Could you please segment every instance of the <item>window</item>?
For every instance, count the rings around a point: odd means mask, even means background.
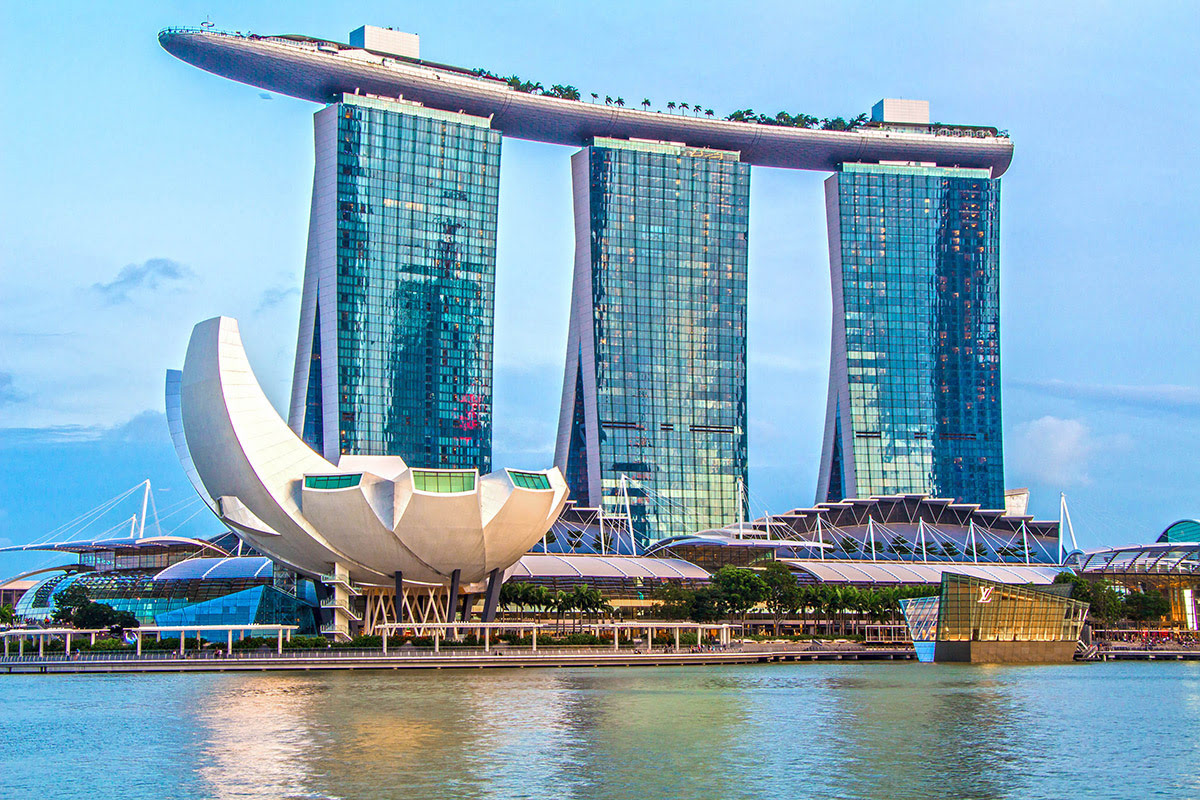
[[[351,488],[359,485],[363,476],[359,474],[327,475],[310,475],[305,477],[305,488],[309,489],[328,490]]]
[[[414,488],[419,491],[442,493],[457,493],[475,491],[475,471],[416,470],[412,470]]]
[[[508,470],[509,475],[514,485],[521,488],[536,490],[547,490],[552,489],[547,475],[541,473],[519,472],[521,471]]]

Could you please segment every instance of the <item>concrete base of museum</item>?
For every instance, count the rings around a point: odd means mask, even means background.
[[[935,647],[934,662],[1007,663],[1067,663],[1073,660],[1077,643],[1073,641],[938,641]]]

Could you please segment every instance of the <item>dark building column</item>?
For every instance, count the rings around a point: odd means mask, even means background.
[[[460,583],[461,573],[461,569],[455,569],[452,573],[447,604],[447,621],[453,621],[457,608],[456,604],[457,600]]]
[[[483,622],[494,622],[498,603],[500,588],[503,582],[501,572],[499,568],[495,568],[489,574],[488,584],[483,612]]]

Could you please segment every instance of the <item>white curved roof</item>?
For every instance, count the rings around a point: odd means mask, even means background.
[[[710,577],[707,571],[689,562],[680,559],[625,556],[558,555],[550,554],[526,554],[512,569],[509,579],[562,577],[567,578],[634,578],[706,580]]]
[[[516,486],[507,471],[472,478],[470,491],[428,491],[417,488],[414,472],[399,457],[343,457],[340,469],[314,452],[281,419],[260,388],[245,354],[236,320],[220,317],[198,323],[192,333],[179,386],[180,412],[186,444],[200,482],[216,503],[220,519],[233,527],[259,551],[305,575],[323,575],[334,563],[345,566],[354,581],[389,582],[397,571],[407,580],[442,584],[457,570],[465,584],[484,579],[492,569],[506,569],[547,531],[566,501],[567,487],[557,467],[541,472],[549,486],[543,490]],[[332,477],[338,485],[320,483]]]
[[[1062,570],[1056,566],[1041,566],[1010,564],[939,563],[875,562],[832,560],[790,560],[783,560],[793,569],[807,573],[817,580],[827,583],[882,584],[931,584],[940,582],[942,574],[948,572],[1004,583],[1049,585]]]

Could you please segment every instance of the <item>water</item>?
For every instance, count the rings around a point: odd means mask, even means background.
[[[7,798],[487,798],[1019,798],[1200,797],[1200,663],[1163,662],[1021,667],[843,663],[700,668],[644,668],[99,676],[0,676],[0,796]]]

